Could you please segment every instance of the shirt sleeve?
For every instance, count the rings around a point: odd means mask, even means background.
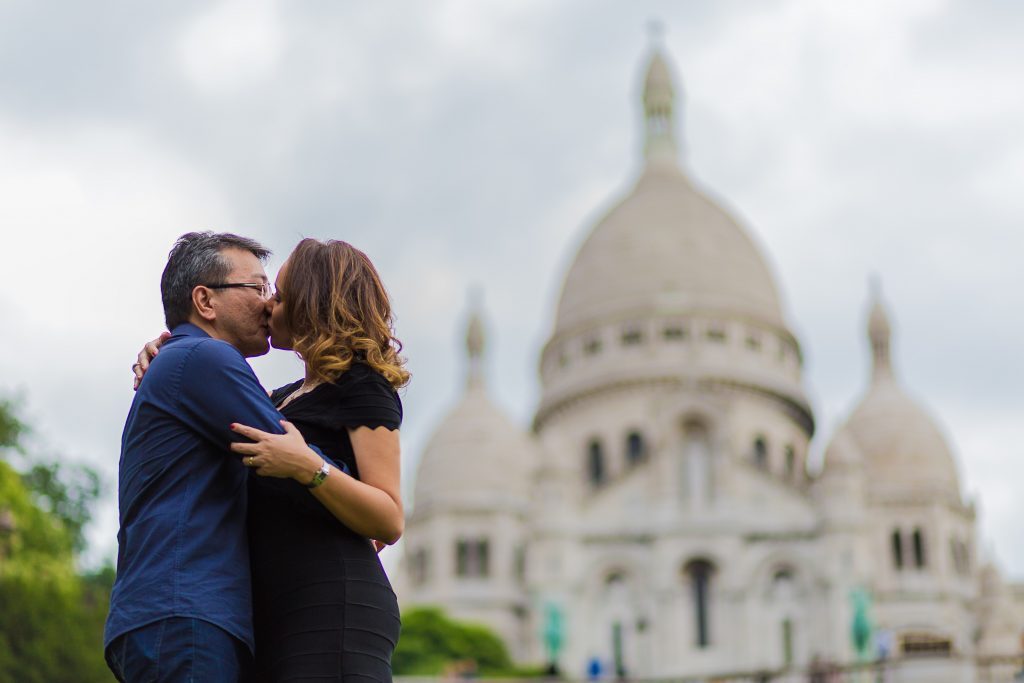
[[[328,388],[323,399],[317,406],[316,414],[305,418],[328,428],[355,428],[365,426],[371,428],[383,426],[390,430],[400,429],[402,419],[402,406],[398,395],[384,377],[366,365],[353,365],[352,369]]]
[[[180,408],[202,435],[224,449],[232,442],[248,441],[230,429],[231,423],[240,423],[266,432],[284,434],[280,421],[284,418],[275,408],[249,365],[238,351],[224,341],[205,340],[193,349],[183,367],[179,397]]]

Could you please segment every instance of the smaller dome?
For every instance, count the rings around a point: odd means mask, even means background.
[[[468,390],[459,403],[442,422],[425,449],[418,468],[414,493],[414,505],[417,513],[426,512],[428,508],[477,507],[525,506],[529,497],[529,474],[535,461],[532,457],[534,445],[528,438],[489,398],[483,387]]]
[[[413,504],[415,514],[419,515],[435,509],[500,508],[525,508],[529,498],[531,472],[536,461],[534,443],[490,398],[483,378],[482,363],[485,336],[480,314],[473,313],[467,326],[466,342],[469,367],[465,391],[457,404],[443,420],[429,441],[421,457],[415,482]]]
[[[877,293],[868,318],[868,337],[872,351],[872,374],[870,388],[836,436],[826,455],[825,468],[830,468],[830,455],[840,464],[853,451],[843,444],[848,441],[862,457],[865,471],[878,490],[909,492],[938,492],[960,502],[959,478],[954,458],[947,441],[935,421],[920,404],[908,395],[894,374],[890,352],[892,327],[887,312]]]
[[[851,436],[847,430],[840,430],[833,438],[825,450],[823,476],[830,476],[861,468],[863,464],[863,458]]]
[[[946,440],[930,415],[899,386],[892,377],[876,381],[849,419],[845,429],[864,455],[866,469],[872,480],[886,487],[921,490],[928,489],[943,491],[959,501],[959,481],[954,459]]]

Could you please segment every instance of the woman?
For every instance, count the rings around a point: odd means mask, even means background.
[[[259,477],[250,478],[249,519],[258,671],[263,680],[280,681],[294,679],[341,680],[343,675],[390,680],[390,658],[399,634],[398,605],[371,539],[393,544],[403,532],[403,512],[400,494],[398,430],[403,412],[395,390],[410,379],[398,355],[401,346],[393,336],[389,299],[369,258],[345,242],[304,239],[279,270],[270,324],[273,347],[295,350],[305,363],[305,378],[275,391],[271,398],[294,427],[281,437],[239,425],[235,429],[256,443],[232,445]],[[324,462],[306,443],[316,444],[337,467],[346,466],[351,475],[333,469],[316,488],[307,488]]]
[[[390,659],[401,629],[396,599],[377,556],[376,542],[394,543],[403,531],[403,510],[400,496],[399,435],[403,407],[395,391],[410,379],[398,354],[401,346],[393,334],[390,302],[376,271],[366,255],[342,241],[301,240],[279,271],[270,322],[272,347],[294,350],[305,363],[305,378],[274,391],[270,397],[287,420],[284,435],[269,434],[241,424],[231,428],[253,441],[231,446],[258,476],[250,477],[248,522],[253,585],[257,680],[264,681],[318,680],[339,681],[350,676],[391,681]],[[315,444],[326,457],[322,458],[306,444]]]

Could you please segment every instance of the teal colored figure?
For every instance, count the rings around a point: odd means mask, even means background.
[[[869,593],[861,588],[854,589],[850,596],[853,608],[853,616],[851,624],[851,638],[858,660],[867,661],[871,659],[871,646],[873,627],[870,618],[871,599]]]
[[[545,608],[545,613],[543,637],[548,656],[548,674],[554,676],[558,675],[558,661],[564,640],[564,633],[563,616],[560,608],[555,603],[546,603]]]

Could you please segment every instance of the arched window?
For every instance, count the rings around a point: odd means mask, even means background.
[[[625,327],[622,331],[621,338],[622,344],[628,346],[641,344],[644,340],[643,330],[638,324]]]
[[[589,480],[592,486],[597,487],[601,486],[606,480],[607,475],[606,471],[602,444],[599,440],[595,439],[589,443],[587,456],[588,460],[588,472]]]
[[[710,602],[711,582],[714,569],[710,562],[703,560],[694,560],[687,564],[685,570],[690,583],[693,603],[695,624],[695,643],[698,648],[707,648],[710,644]]]
[[[916,528],[913,533],[912,537],[914,560],[916,568],[924,568],[926,564],[926,558],[923,535],[920,528]]]
[[[513,560],[513,574],[517,581],[521,582],[525,580],[526,576],[526,547],[521,545],[515,548]]]
[[[954,539],[951,539],[951,548],[954,567],[957,573],[963,575],[968,575],[970,571],[970,565],[969,552],[967,543],[959,539]]]
[[[626,653],[624,647],[624,632],[626,627],[624,621],[627,617],[623,610],[627,610],[630,603],[629,589],[626,575],[620,571],[612,571],[605,579],[604,593],[601,597],[601,602],[609,607],[610,627],[610,639],[612,646],[612,661],[616,677],[621,680],[625,680],[627,671],[626,660]]]
[[[768,469],[768,452],[766,440],[762,435],[755,438],[753,449],[753,455],[754,463],[759,469],[766,470]]]
[[[663,338],[667,341],[681,341],[687,336],[687,329],[681,324],[668,324],[662,329]]]
[[[410,560],[410,574],[414,585],[422,585],[429,579],[429,551],[425,548],[419,548],[411,553]]]
[[[773,576],[772,581],[772,598],[775,600],[780,600],[784,601],[793,599],[795,595],[795,583],[793,571],[785,566],[777,570]]]
[[[796,472],[796,455],[794,447],[788,444],[785,448],[785,474],[787,478],[792,479]]]
[[[633,431],[628,434],[626,441],[626,458],[628,466],[634,466],[645,460],[646,456],[646,446],[642,434],[637,431]]]
[[[902,569],[904,564],[903,557],[903,549],[900,529],[897,529],[892,532],[891,539],[891,543],[893,563],[894,567],[898,570]]]
[[[782,653],[784,666],[788,668],[793,665],[793,648],[794,634],[793,623],[791,619],[787,617],[782,620],[781,628]]]
[[[784,564],[776,567],[773,571],[767,593],[768,603],[772,605],[774,613],[779,619],[778,644],[780,648],[781,660],[786,668],[793,665],[796,624],[795,616],[799,597],[795,570],[790,566]]]
[[[470,539],[461,539],[456,542],[456,575],[460,577],[481,578],[489,576],[489,541],[485,538],[472,538]]]
[[[684,448],[681,468],[680,495],[692,510],[702,509],[712,502],[715,496],[714,473],[712,458],[712,444],[708,429],[704,423],[696,419],[691,419],[684,424]]]
[[[905,657],[949,657],[952,653],[952,643],[949,638],[935,633],[912,632],[903,634],[900,639],[901,650]]]

